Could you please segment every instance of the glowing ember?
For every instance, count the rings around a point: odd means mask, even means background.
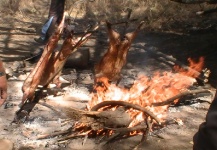
[[[136,104],[146,108],[155,114],[162,122],[166,118],[167,112],[169,105],[164,106],[160,106],[156,107],[152,106],[152,103],[161,102],[178,94],[181,92],[185,91],[196,81],[195,78],[200,74],[198,74],[203,68],[204,58],[200,57],[198,64],[191,60],[193,59],[188,59],[190,63],[190,68],[192,69],[186,70],[179,68],[181,67],[176,67],[176,70],[182,71],[178,73],[166,72],[161,73],[157,72],[151,79],[145,76],[140,76],[134,83],[130,89],[122,88],[118,87],[114,84],[108,84],[108,79],[102,78],[101,80],[106,88],[96,88],[96,93],[92,93],[92,99],[88,105],[88,109],[90,109],[97,104],[101,102],[110,100],[119,101],[126,101],[130,103]],[[129,109],[128,111],[133,121],[131,123],[129,127],[134,126],[142,121],[147,118],[141,112]]]

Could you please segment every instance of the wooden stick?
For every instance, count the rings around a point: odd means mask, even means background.
[[[133,131],[142,130],[148,127],[145,125],[138,125],[138,126],[127,128],[129,127],[123,128],[111,128],[105,127],[105,129],[112,130],[113,130],[120,133],[132,132]]]
[[[108,143],[113,141],[119,137],[124,136],[124,134],[134,131],[142,130],[147,129],[147,126],[145,125],[141,125],[137,126],[128,128],[106,128],[105,126],[105,129],[112,130],[116,132],[118,133],[116,133],[109,138],[104,144],[104,145]]]
[[[43,135],[39,135],[37,139],[38,140],[50,138],[57,136],[68,134],[72,132],[72,127],[70,127],[70,128],[64,131],[56,132],[48,134]]]
[[[212,13],[217,12],[217,8],[212,8],[214,9],[205,10],[196,12],[196,15],[204,15]]]
[[[92,107],[91,111],[96,111],[101,108],[109,105],[114,106],[123,106],[128,108],[132,108],[143,112],[144,113],[148,115],[152,118],[158,122],[158,124],[161,124],[159,119],[150,111],[143,107],[139,106],[139,105],[126,102],[122,101],[105,101],[103,102],[102,102],[98,104],[93,107]]]
[[[166,100],[162,102],[152,103],[152,106],[162,106],[171,104],[175,100],[187,95],[191,95],[199,93],[202,93],[209,92],[210,94],[211,90],[205,89],[198,89],[200,90],[196,89],[198,90],[190,90],[192,91],[189,90],[181,93],[177,95]]]
[[[52,106],[44,102],[38,102],[37,104],[41,105],[48,108],[52,110],[56,113],[61,116],[65,116],[65,114],[58,110],[57,110]]]
[[[122,134],[124,133],[117,132],[119,133],[116,133],[108,138],[106,142],[103,144],[105,145],[113,141],[119,137],[124,135]]]
[[[58,142],[70,139],[75,138],[81,137],[85,137],[88,133],[83,133],[79,134],[73,134],[63,138],[58,139]]]
[[[128,22],[134,22],[138,20],[139,19],[131,19],[127,21],[123,21],[110,24],[113,26],[113,25],[126,24]]]

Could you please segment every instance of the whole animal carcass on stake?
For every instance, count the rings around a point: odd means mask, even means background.
[[[122,36],[117,32],[112,29],[112,24],[107,21],[107,23],[106,21],[108,31],[109,39],[109,47],[107,51],[100,61],[96,64],[94,68],[95,74],[95,82],[94,89],[98,87],[98,85],[100,85],[107,86],[103,84],[105,83],[103,82],[116,82],[117,85],[119,83],[121,79],[121,75],[120,74],[123,67],[126,63],[126,62],[128,51],[133,41],[140,30],[144,22],[143,20],[139,25],[134,32],[127,33],[123,36]],[[104,81],[107,80],[109,81]]]
[[[61,36],[63,29],[65,16],[65,14],[61,23],[54,34],[52,35],[44,49],[44,50],[40,59],[25,81],[22,87],[23,92],[22,105],[27,100],[33,101],[35,95],[35,91],[39,85],[46,88],[52,81],[56,81],[57,87],[59,83],[60,84],[58,79],[62,69],[67,59],[70,55],[70,54],[74,52],[82,45],[83,45],[92,34],[93,32],[89,31],[89,30],[83,33],[83,35],[73,39],[73,35],[69,34],[66,38],[63,43],[60,51],[54,52],[54,50],[56,47]],[[98,27],[97,25],[93,30],[93,31],[97,29]]]
[[[46,68],[50,58],[52,55],[53,51],[56,47],[60,38],[64,27],[65,13],[64,14],[62,20],[55,32],[51,37],[48,42],[46,46],[45,45],[44,50],[41,57],[38,62],[34,68],[28,76],[24,82],[22,88],[23,94],[22,101],[22,105],[28,98],[30,101],[34,99],[34,97],[35,91],[38,86],[40,82],[40,78],[43,76],[45,69]]]

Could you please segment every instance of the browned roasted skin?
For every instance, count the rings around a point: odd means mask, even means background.
[[[56,47],[60,38],[62,30],[63,30],[64,24],[65,14],[62,20],[62,21],[53,35],[52,35],[44,49],[43,53],[41,57],[35,67],[31,72],[27,78],[24,82],[24,83],[22,87],[23,95],[22,99],[22,103],[23,103],[28,99],[31,101],[34,97],[34,93],[40,82],[40,80],[43,74],[46,69],[44,68],[46,68],[53,51]]]
[[[47,66],[48,66],[46,70],[46,74],[44,74],[41,80],[40,85],[47,86],[45,85],[49,84],[54,78],[57,83],[57,86],[61,84],[58,83],[58,78],[61,73],[62,69],[63,68],[65,63],[67,59],[70,55],[72,53],[76,51],[79,47],[85,43],[92,34],[87,32],[81,37],[79,37],[75,39],[74,40],[70,34],[65,40],[61,48],[61,50],[52,57],[51,58]],[[95,29],[93,30],[95,30],[99,27],[95,27]]]
[[[121,76],[120,74],[123,67],[126,63],[126,59],[127,57],[128,51],[132,43],[132,42],[135,38],[143,23],[142,21],[140,24],[134,32],[129,33],[125,34],[124,38],[121,39],[121,38],[120,34],[115,31],[111,28],[111,24],[108,22],[106,22],[107,24],[108,33],[109,37],[109,47],[107,51],[100,61],[96,64],[94,69],[95,73],[95,82],[100,79],[99,78],[103,77],[107,77],[109,80],[109,81],[113,81],[118,83],[120,80]]]
[[[7,97],[7,79],[5,74],[5,70],[3,64],[3,63],[0,59],[0,72],[4,74],[3,76],[0,76],[0,106],[2,106],[5,101]]]

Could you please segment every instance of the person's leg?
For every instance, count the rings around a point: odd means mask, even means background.
[[[207,114],[206,118],[206,122],[202,123],[199,128],[198,132],[194,135],[193,139],[194,143],[193,150],[217,150],[217,96],[216,94],[215,98],[210,106],[210,107]]]
[[[54,32],[56,27],[57,26],[58,26],[62,19],[64,11],[65,0],[51,0],[51,3],[49,11],[49,19],[42,28],[42,34],[40,38],[39,39],[35,39],[36,42],[46,44],[48,40]]]
[[[47,34],[48,30],[50,27],[53,21],[53,17],[50,17],[45,23],[42,27],[41,34],[39,38],[35,39],[36,42],[44,44],[43,43],[45,44],[46,43],[48,39]]]
[[[53,18],[53,16],[49,18],[47,22],[43,25],[42,29],[42,33],[41,36],[42,40],[45,40],[46,38],[46,34],[53,21],[54,16]]]
[[[51,3],[49,13],[49,17],[53,17],[53,20],[47,31],[46,36],[48,38],[52,35],[55,30],[55,27],[59,25],[62,20],[63,14],[64,14],[65,0],[52,0]]]
[[[47,40],[51,37],[54,32],[57,25],[56,20],[57,22],[57,17],[56,16],[52,16],[52,20],[49,25],[45,34],[45,40]]]
[[[62,20],[62,19],[64,12],[65,4],[65,0],[51,0],[51,3],[49,11],[49,17],[54,16],[55,16],[57,20],[56,21],[58,26],[59,24]]]

